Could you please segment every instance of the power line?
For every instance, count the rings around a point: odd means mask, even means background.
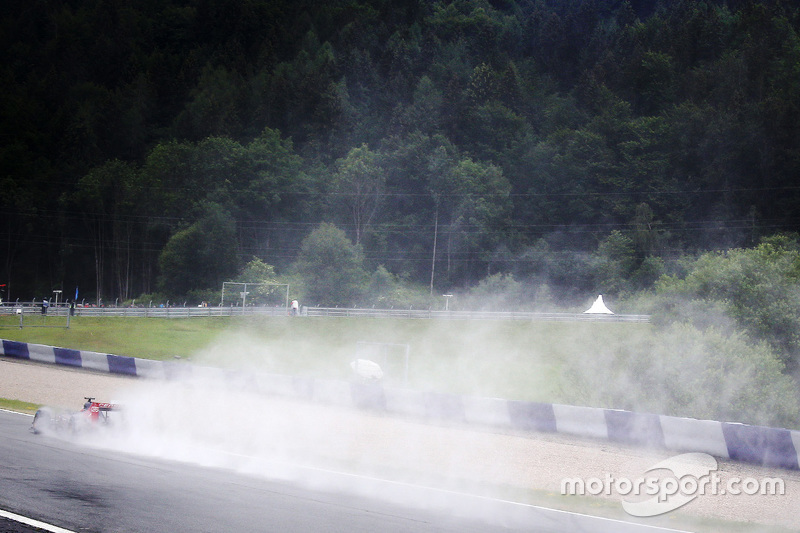
[[[382,197],[434,198],[434,194],[441,198],[484,197],[516,197],[521,198],[544,197],[612,197],[649,195],[653,196],[670,195],[690,195],[775,192],[782,191],[800,191],[800,185],[785,185],[770,187],[722,187],[703,189],[677,189],[610,191],[548,192],[549,191],[503,192],[499,193],[483,192],[478,193],[472,192],[438,191],[413,192],[393,190],[376,191],[369,194],[331,190],[319,191],[278,190],[272,189],[254,190],[250,188],[219,187],[218,191],[233,194],[245,194],[249,195],[260,193],[270,196],[320,197],[325,198],[332,196],[341,197],[359,197],[363,196]],[[214,187],[214,183],[205,183],[202,179],[185,186],[149,185],[136,185],[130,188],[135,191],[197,193],[198,190],[207,191],[209,187]],[[74,183],[55,182],[70,188],[76,187]]]

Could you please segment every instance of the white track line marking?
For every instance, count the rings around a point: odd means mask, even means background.
[[[5,412],[17,414],[24,416],[33,417],[34,415],[6,409],[0,409],[0,411]]]
[[[686,531],[650,525],[582,513],[545,507],[509,500],[494,498],[480,495],[400,481],[389,480],[366,475],[346,472],[311,466],[295,464],[287,461],[279,460],[271,460],[270,463],[284,465],[299,471],[314,471],[339,477],[361,479],[376,483],[399,487],[406,487],[431,493],[436,493],[479,501],[500,503],[514,507],[525,508],[553,515],[564,516],[571,516],[577,519],[592,521],[596,525],[612,526],[616,525],[619,528],[639,528],[643,531],[670,533],[690,533]],[[252,456],[199,446],[198,448],[224,455],[250,459],[258,459]]]
[[[53,533],[76,533],[76,532],[53,525],[26,517],[9,512],[0,509],[0,517],[5,518]]]
[[[76,533],[76,532],[53,525],[0,509],[0,518],[5,518],[11,520],[52,533]],[[0,409],[0,411],[17,414],[24,416],[32,417],[32,415],[4,409]]]

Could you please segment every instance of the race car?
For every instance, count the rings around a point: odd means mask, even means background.
[[[110,425],[113,418],[109,414],[120,409],[119,404],[95,401],[94,397],[85,397],[85,402],[82,409],[78,412],[72,412],[46,407],[40,408],[35,414],[31,429],[34,434],[45,432],[76,432]]]

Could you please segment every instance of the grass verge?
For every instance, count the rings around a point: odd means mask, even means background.
[[[570,358],[591,356],[597,345],[621,344],[651,331],[648,324],[589,322],[556,322],[481,320],[429,320],[407,319],[255,317],[172,318],[74,317],[69,328],[0,328],[0,337],[11,340],[159,360],[187,357],[200,364],[328,379],[352,379],[350,362],[357,358],[372,359],[379,363],[386,373],[384,384],[456,394],[503,398],[515,400],[568,403],[574,397],[569,378],[563,375],[564,362]],[[0,317],[0,325],[13,325],[16,317]],[[405,365],[405,345],[409,347],[407,380]]]
[[[34,414],[40,405],[22,401],[3,398],[0,398],[0,409],[2,409],[24,413],[29,414]]]

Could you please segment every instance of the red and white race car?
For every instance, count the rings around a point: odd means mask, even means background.
[[[46,407],[40,408],[36,413],[30,430],[35,434],[46,432],[76,432],[110,425],[114,419],[109,413],[120,410],[119,405],[114,403],[98,402],[92,397],[85,397],[86,402],[80,412],[72,412]]]

